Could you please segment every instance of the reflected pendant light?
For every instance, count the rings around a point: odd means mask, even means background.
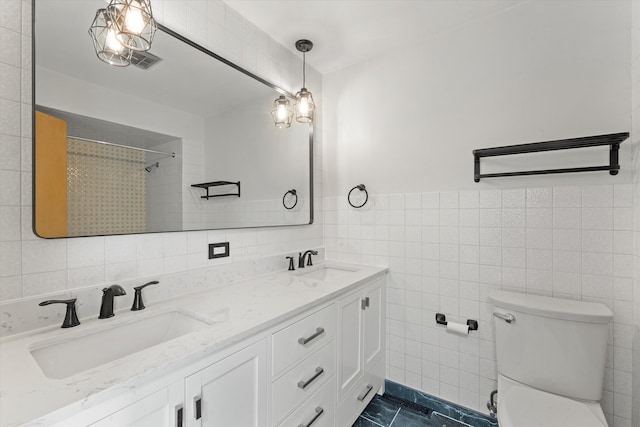
[[[301,123],[310,123],[313,119],[313,114],[315,107],[312,95],[305,87],[306,79],[306,59],[305,54],[311,50],[313,46],[313,42],[303,39],[297,41],[295,45],[298,51],[303,52],[303,84],[301,89],[295,94],[296,100],[294,108],[296,115],[296,120]]]
[[[291,108],[289,100],[283,95],[282,95],[274,101],[274,108],[271,113],[276,127],[279,128],[287,128],[291,126],[293,116],[293,112]]]
[[[118,40],[125,46],[135,51],[147,51],[151,46],[157,26],[155,19],[153,17],[150,0],[111,0],[107,10],[112,19],[117,31]]]
[[[99,59],[111,65],[121,67],[128,66],[133,52],[119,41],[114,23],[106,9],[98,9],[93,22],[89,29],[89,33],[92,39],[96,53]]]

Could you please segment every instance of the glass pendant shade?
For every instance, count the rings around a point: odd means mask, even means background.
[[[117,30],[117,37],[122,44],[130,49],[137,51],[145,51],[150,48],[157,28],[157,24],[152,14],[150,0],[111,0],[107,10],[112,19]]]
[[[282,95],[274,101],[274,108],[271,113],[276,127],[279,128],[290,128],[293,116],[293,112],[291,108],[289,100],[283,95]]]
[[[111,65],[120,67],[129,66],[132,54],[132,50],[121,44],[117,36],[117,31],[111,18],[106,9],[99,9],[89,30],[89,33],[92,38],[96,53],[99,59]]]
[[[307,89],[303,87],[296,95],[295,111],[296,113],[296,120],[301,123],[307,123],[312,122],[313,118],[313,114],[315,107],[312,95]]]

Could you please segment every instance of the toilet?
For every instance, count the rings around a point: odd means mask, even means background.
[[[602,394],[609,328],[609,323],[613,316],[611,310],[602,304],[507,292],[496,292],[488,298],[493,303],[498,379],[497,415],[500,427],[608,427],[599,402]]]

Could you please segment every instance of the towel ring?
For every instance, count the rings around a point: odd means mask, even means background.
[[[293,209],[297,204],[298,203],[298,199],[297,192],[295,189],[291,189],[284,194],[282,201],[284,207],[289,210]],[[287,206],[287,203],[286,205],[285,200],[288,194],[293,194],[291,195],[295,197],[295,201],[292,206]]]
[[[348,201],[351,206],[355,208],[360,208],[364,206],[367,203],[368,199],[368,192],[364,184],[359,184],[354,187],[349,191],[348,196]],[[351,201],[351,196],[352,192],[357,189],[365,192],[365,198],[364,202],[360,205],[356,206]]]

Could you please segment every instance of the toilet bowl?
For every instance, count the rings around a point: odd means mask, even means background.
[[[500,427],[608,427],[599,402],[602,394],[609,324],[613,316],[610,310],[602,304],[507,292],[497,292],[489,297],[494,306],[494,317],[498,374],[498,391],[497,414]]]

